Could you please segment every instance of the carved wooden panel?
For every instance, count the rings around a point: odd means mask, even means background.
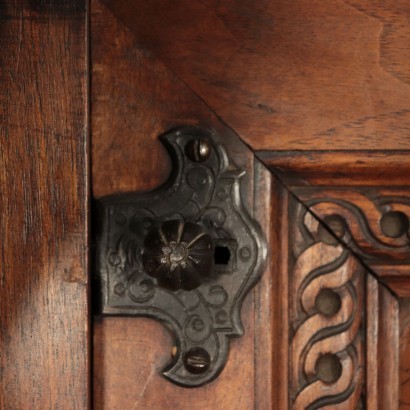
[[[363,267],[353,253],[343,246],[304,206],[294,200],[289,219],[293,222],[290,227],[292,239],[290,278],[290,316],[291,350],[290,399],[294,409],[320,408],[328,406],[338,406],[338,408],[357,408],[363,399],[364,361],[364,290],[365,276]]]
[[[394,189],[358,187],[348,189],[310,188],[296,188],[297,195],[308,207],[338,238],[344,244],[355,253],[378,278],[400,296],[410,295],[410,281],[406,278],[410,273],[410,250],[409,227],[410,205],[410,190],[401,188]]]
[[[326,224],[295,198],[291,197],[289,208],[289,260],[288,264],[289,284],[289,339],[290,343],[289,358],[289,409],[316,409],[321,408],[354,409],[362,408],[375,409],[397,409],[399,405],[399,307],[397,298],[362,261],[341,239],[351,232],[348,225],[341,215],[335,214],[332,206],[322,209]]]
[[[225,376],[231,384],[210,384],[203,393],[171,390],[147,368],[138,389],[130,376],[124,384],[123,369],[113,352],[121,352],[121,342],[105,343],[100,335],[121,338],[125,331],[142,325],[124,325],[120,336],[110,320],[99,323],[96,333],[96,368],[118,369],[96,385],[96,402],[109,406],[121,402],[114,398],[114,384],[130,395],[120,403],[135,403],[139,406],[164,405],[156,392],[166,395],[166,405],[177,402],[179,407],[239,408],[344,408],[395,409],[398,405],[399,388],[398,367],[398,296],[409,295],[407,218],[408,178],[410,163],[403,149],[409,148],[408,28],[408,6],[396,2],[338,1],[319,2],[275,0],[271,2],[248,2],[233,0],[182,1],[168,9],[161,1],[94,1],[93,81],[94,195],[99,196],[121,191],[150,189],[166,177],[169,163],[157,168],[156,164],[167,159],[155,144],[155,136],[180,123],[220,126],[219,117],[254,149],[270,151],[256,153],[286,185],[273,180],[270,199],[262,198],[271,219],[265,225],[272,259],[262,288],[258,288],[247,316],[255,326],[255,334],[233,355],[234,363],[249,363],[241,368],[227,368]],[[152,344],[148,338],[126,363],[128,375],[140,374],[139,358]],[[129,145],[129,135],[149,135],[145,138],[135,138]],[[151,331],[149,322],[142,324],[146,334]],[[244,387],[240,380],[246,379],[254,387]],[[328,150],[367,150],[357,153]],[[146,153],[155,160],[146,164]],[[397,188],[381,191],[382,185]],[[165,343],[163,334],[156,343]],[[273,371],[266,371],[268,361]]]
[[[405,304],[399,305],[400,298],[409,295],[410,281],[410,248],[409,243],[410,190],[404,175],[398,175],[396,168],[387,166],[389,155],[375,155],[368,158],[362,153],[355,156],[350,153],[304,155],[294,153],[276,154],[260,153],[260,157],[286,185],[292,199],[289,208],[289,301],[290,363],[289,386],[290,390],[289,405],[291,409],[335,408],[404,409],[407,403],[405,386],[407,382],[406,347],[409,343],[406,329]],[[394,153],[396,160],[406,160],[405,155]],[[363,175],[362,184],[356,174]]]
[[[321,220],[331,234],[333,239],[341,243],[358,257],[367,270],[367,307],[365,311],[367,324],[366,341],[366,361],[367,408],[390,409],[399,408],[402,397],[400,392],[399,365],[399,304],[398,297],[408,296],[410,287],[409,266],[410,258],[409,237],[410,193],[408,189],[376,187],[358,187],[318,188],[296,188],[294,191],[314,215]],[[379,284],[384,283],[387,288]]]

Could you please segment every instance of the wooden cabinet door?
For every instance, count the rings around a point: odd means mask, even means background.
[[[1,223],[0,320],[0,408],[193,409],[405,409],[410,406],[409,374],[410,364],[409,191],[410,109],[410,1],[329,0],[325,2],[274,0],[94,0],[12,1],[0,3],[0,61],[2,84],[0,92]],[[269,248],[263,278],[246,298],[241,314],[246,335],[232,341],[226,368],[212,383],[190,389],[174,385],[160,375],[175,353],[173,336],[162,324],[143,318],[102,316],[88,312],[89,294],[97,300],[88,278],[94,273],[94,248],[89,236],[94,201],[107,195],[150,191],[168,180],[172,162],[157,137],[183,124],[211,129],[233,145],[237,161],[248,170],[245,177],[252,199],[246,206],[262,227]]]
[[[157,136],[179,125],[198,125],[247,143],[248,177],[253,183],[255,199],[251,210],[265,231],[269,254],[263,279],[246,300],[242,312],[246,335],[232,342],[228,365],[215,381],[192,390],[172,385],[159,374],[164,365],[170,361],[174,338],[161,325],[148,319],[94,317],[94,404],[95,408],[266,409],[366,408],[371,409],[406,409],[409,405],[408,375],[409,339],[409,193],[410,105],[409,2],[349,0],[320,2],[275,0],[247,2],[242,0],[162,1],[95,1],[91,3],[92,86],[91,91],[93,197],[98,198],[112,193],[149,191],[167,180],[171,163]]]

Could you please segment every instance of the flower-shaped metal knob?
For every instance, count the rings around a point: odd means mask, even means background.
[[[205,279],[210,277],[213,271],[214,259],[214,245],[211,236],[199,225],[194,223],[177,220],[170,220],[163,223],[159,228],[155,228],[150,231],[144,240],[143,261],[144,268],[147,274],[157,279],[158,286],[169,290],[176,291],[180,289],[187,290],[192,290],[198,288]]]

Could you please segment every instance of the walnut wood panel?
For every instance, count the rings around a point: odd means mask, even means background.
[[[367,322],[366,331],[366,397],[367,403],[365,408],[382,410],[386,409],[390,409],[394,410],[399,408],[401,392],[399,374],[399,303],[396,297],[391,292],[369,273],[367,275],[366,298],[366,318]]]
[[[64,408],[69,403],[69,408],[84,409],[88,406],[88,310],[87,294],[88,254],[87,231],[88,221],[87,98],[86,1],[77,0],[37,2],[16,0],[0,3],[0,75],[1,79],[0,100],[0,223],[2,231],[0,281],[0,409],[49,409]]]
[[[300,340],[308,340],[310,334],[316,332],[319,342],[312,336],[313,345],[326,345],[323,326],[336,318],[349,304],[343,291],[348,283],[354,304],[350,304],[351,312],[359,312],[362,321],[357,333],[351,330],[354,320],[326,346],[331,349],[338,349],[337,345],[348,341],[356,354],[356,363],[361,361],[364,368],[363,379],[356,371],[356,380],[350,387],[350,395],[341,395],[345,399],[337,404],[343,408],[355,408],[352,400],[358,383],[363,383],[362,400],[366,408],[395,409],[406,404],[408,394],[406,387],[406,352],[408,340],[408,322],[405,318],[406,305],[402,303],[399,310],[400,297],[408,297],[410,285],[409,202],[408,175],[399,173],[397,166],[401,162],[406,170],[407,152],[381,153],[346,152],[300,153],[275,153],[259,152],[259,156],[284,183],[296,198],[303,203],[301,210],[302,219],[291,218],[299,229],[299,236],[293,232],[294,243],[307,243],[301,249],[294,250],[295,256],[300,255],[296,260],[290,288],[290,298],[296,298],[290,311],[293,316],[294,338],[292,348],[293,387],[295,408],[306,408],[320,393],[314,377],[316,369],[308,359],[312,347],[303,349]],[[332,297],[335,313],[327,317],[317,318],[318,303],[323,299],[325,308],[330,309]],[[333,386],[325,385],[326,397],[315,404],[321,406],[330,401]],[[303,359],[304,373],[294,365]],[[336,382],[343,382],[343,371]],[[338,247],[343,253],[332,255]],[[354,337],[355,333],[360,335],[359,343]],[[338,370],[334,362],[329,369]],[[326,290],[320,299],[321,287]],[[303,405],[296,401],[302,396]],[[343,254],[348,255],[336,263]],[[344,313],[343,318],[348,318],[350,314]],[[338,328],[333,322],[332,331]],[[360,280],[359,271],[364,275]],[[365,353],[363,360],[363,345]]]
[[[400,369],[400,410],[408,410],[410,407],[410,298],[402,298],[400,301],[400,314],[399,318],[400,322],[400,355],[399,359]]]
[[[163,1],[104,0],[93,3],[93,156],[94,196],[118,192],[150,190],[165,180],[169,171],[169,159],[156,140],[158,135],[179,124],[198,124],[230,133],[221,120],[240,135],[284,184],[285,188],[256,162],[253,186],[263,199],[253,208],[265,227],[274,252],[267,275],[244,308],[245,325],[252,334],[233,344],[228,366],[218,380],[200,390],[187,391],[166,383],[157,373],[167,359],[162,352],[171,350],[172,340],[162,327],[144,319],[97,319],[95,333],[95,401],[98,408],[178,407],[183,408],[316,408],[320,407],[396,409],[406,393],[399,386],[399,310],[397,296],[410,295],[408,233],[408,178],[410,113],[409,28],[410,12],[407,2],[353,0],[244,2],[239,0]],[[383,217],[400,212],[399,221],[382,223]],[[252,156],[244,155],[243,160],[252,164]]]
[[[297,409],[318,408],[329,406],[340,408],[356,409],[360,404],[364,404],[364,377],[365,361],[364,342],[365,338],[364,319],[364,290],[365,273],[360,263],[354,255],[331,236],[319,222],[301,205],[292,200],[291,205],[290,217],[293,222],[290,228],[293,240],[291,245],[290,282],[289,302],[291,342],[290,360],[291,366],[290,379],[290,390],[291,408]]]
[[[259,159],[275,173],[289,188],[300,186],[338,186],[342,187],[369,186],[375,187],[388,185],[389,186],[405,186],[409,184],[410,166],[410,151],[406,150],[396,151],[361,151],[278,151],[274,152],[260,151],[256,153]]]
[[[246,2],[241,0],[186,0],[180,1],[146,0],[103,0],[136,35],[137,41],[157,56],[255,149],[275,150],[360,149],[409,149],[410,109],[410,4],[408,0],[403,1],[387,0],[376,2],[366,0],[292,1],[283,0]]]
[[[289,207],[290,197],[289,193],[276,178],[272,178],[272,195],[270,199],[272,210],[272,220],[267,244],[271,244],[272,258],[271,268],[264,277],[268,276],[271,283],[269,290],[272,295],[272,303],[270,323],[271,323],[271,332],[272,366],[272,394],[273,392],[272,408],[285,410],[289,408],[289,343],[290,339],[289,322],[289,308],[288,304],[289,292],[289,247],[291,242],[291,238],[289,234]]]
[[[292,198],[289,214],[291,243],[289,247],[289,318],[291,339],[289,387],[290,408],[298,409],[330,407],[348,409],[366,408],[373,409],[397,409],[399,405],[399,313],[397,298],[366,269],[359,258],[337,239],[338,230],[333,227],[334,231],[320,221],[302,204]]]
[[[406,150],[399,152],[356,152],[296,153],[278,153],[258,152],[259,157],[308,208],[344,243],[386,284],[399,296],[408,296],[410,288],[410,253],[409,230],[410,200],[409,177],[407,171],[409,154]]]
[[[225,136],[232,133],[181,81],[150,53],[140,48],[133,35],[107,8],[97,1],[93,1],[91,25],[92,35],[92,158],[93,196],[98,197],[113,193],[132,191],[139,192],[155,188],[167,178],[170,168],[169,158],[157,139],[159,135],[177,126],[190,124],[213,128]],[[140,408],[223,409],[227,408],[244,409],[254,408],[256,399],[265,404],[261,408],[271,409],[271,382],[272,354],[264,349],[272,349],[270,330],[267,334],[259,323],[267,322],[266,329],[270,329],[271,281],[267,277],[254,294],[249,295],[242,309],[245,337],[232,341],[227,366],[215,381],[198,389],[188,389],[175,386],[161,376],[161,369],[169,361],[174,342],[166,329],[154,321],[138,318],[106,318],[96,317],[94,329],[94,406],[99,409]],[[250,192],[256,191],[262,199],[256,206],[244,197],[248,207],[262,221],[269,224],[270,212],[270,173],[253,161],[253,154],[238,140],[233,144],[226,140],[230,150],[236,154],[238,165],[250,169],[245,178]],[[254,176],[259,182],[254,186]]]
[[[337,238],[354,252],[378,278],[400,296],[409,296],[410,278],[410,245],[408,236],[410,208],[410,190],[401,188],[396,189],[356,187],[355,189],[337,189],[325,188],[319,190],[315,188],[299,188],[295,190],[296,194],[316,216],[335,234]]]

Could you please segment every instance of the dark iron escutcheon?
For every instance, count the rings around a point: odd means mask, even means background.
[[[213,132],[193,127],[185,127],[166,134],[162,139],[173,159],[174,171],[168,183],[156,191],[146,194],[128,194],[106,197],[98,201],[97,276],[101,285],[102,313],[106,315],[146,316],[166,322],[176,335],[177,352],[172,363],[163,371],[164,376],[178,384],[189,387],[199,386],[214,379],[222,370],[227,360],[229,345],[228,338],[243,335],[240,310],[244,297],[260,276],[266,253],[266,248],[259,226],[248,214],[241,199],[241,180],[245,172],[235,166]]]

